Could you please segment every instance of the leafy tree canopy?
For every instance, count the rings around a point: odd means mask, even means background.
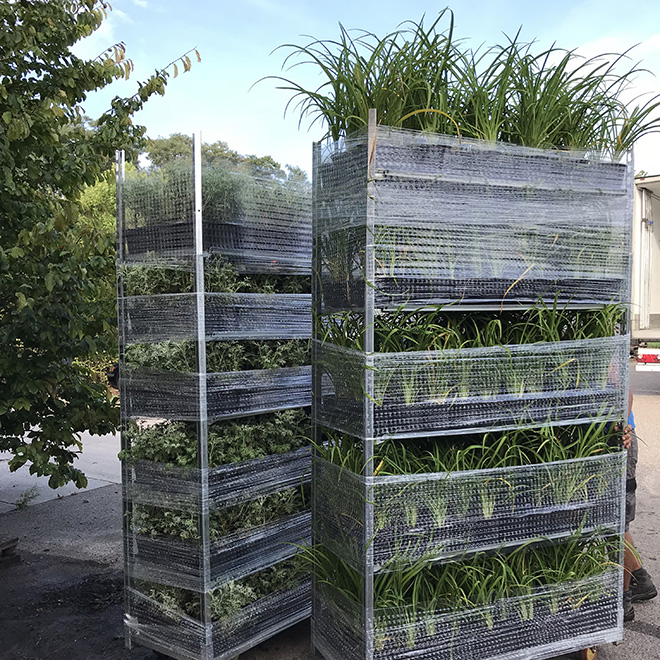
[[[93,382],[82,361],[106,348],[104,342],[112,341],[115,322],[108,299],[108,271],[114,268],[114,243],[103,223],[78,222],[83,190],[95,183],[119,148],[134,156],[144,145],[145,128],[133,123],[132,117],[153,94],[163,94],[172,64],[137,86],[137,94],[128,98],[115,97],[110,109],[89,126],[80,106],[90,92],[109,86],[116,79],[129,77],[133,65],[125,56],[123,44],[116,44],[91,61],[79,58],[70,51],[74,43],[98,30],[110,7],[104,0],[19,0],[0,4],[0,450],[12,451],[11,470],[27,464],[33,474],[48,475],[52,488],[73,480],[79,488],[87,484],[84,475],[73,466],[81,432],[106,433],[116,430],[119,410],[102,384]],[[187,53],[178,61],[187,72],[192,63]]]
[[[283,167],[270,156],[243,155],[232,149],[223,140],[212,143],[203,143],[201,148],[202,160],[205,164],[233,169],[242,170],[253,175],[268,178],[272,178],[283,181],[289,178],[306,179],[306,173],[301,168],[290,166]],[[192,152],[192,137],[181,133],[175,133],[166,138],[150,139],[143,152],[148,158],[153,168],[161,168],[179,162],[190,160]]]

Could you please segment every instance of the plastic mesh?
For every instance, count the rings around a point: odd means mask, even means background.
[[[496,312],[545,304],[543,313],[562,330],[573,325],[558,310],[599,307],[629,301],[633,166],[588,153],[571,153],[487,143],[372,125],[365,131],[335,142],[314,145],[314,309],[317,321],[313,354],[315,392],[313,414],[318,440],[333,428],[337,460],[351,461],[362,452],[364,466],[372,466],[375,441],[396,437],[402,449],[417,438],[625,419],[627,408],[629,338],[603,326],[580,335],[594,338],[561,341],[541,342],[543,334],[488,347],[494,335],[463,336],[452,313],[478,311],[473,325],[487,325],[486,310],[501,329],[512,319]],[[465,563],[474,562],[473,552],[500,553],[542,537],[555,548],[573,534],[594,532],[615,536],[622,533],[624,456],[619,453],[595,458],[469,472],[365,477],[320,460],[314,464],[313,538],[318,547],[313,620],[314,644],[328,660],[373,659],[494,660],[553,657],[563,652],[621,638],[621,572],[616,570],[577,582],[565,582],[484,606],[449,605],[453,611],[439,610],[437,603],[418,603],[419,608],[379,609],[375,585],[394,585],[384,598],[393,603],[410,576],[432,564],[442,576],[448,560],[467,553]],[[462,349],[420,351],[417,343],[424,332],[422,346],[442,346],[445,334]],[[410,352],[376,352],[405,345]]]
[[[380,126],[373,154],[368,155],[367,135],[359,134],[334,144],[316,144],[315,206],[322,298],[325,308],[359,308],[363,305],[367,260],[374,260],[374,276],[366,284],[374,288],[376,308],[395,307],[404,303],[416,306],[460,301],[481,303],[505,300],[534,302],[538,299],[592,303],[625,302],[629,296],[632,165],[604,160],[592,154],[568,153],[470,141]]]
[[[121,398],[123,424],[125,534],[128,638],[174,657],[201,660],[231,658],[310,615],[309,577],[301,577],[296,557],[301,544],[310,542],[311,524],[309,506],[310,450],[302,446],[311,398],[311,372],[306,343],[311,333],[309,282],[311,251],[311,193],[309,184],[294,173],[259,176],[217,167],[201,168],[202,218],[197,215],[192,161],[184,160],[121,181],[118,190],[118,256]],[[222,614],[240,603],[250,602],[232,615]]]
[[[373,550],[373,570],[401,568],[401,563],[409,563],[423,558],[435,560],[459,555],[519,545],[537,538],[561,538],[580,532],[586,534],[596,530],[617,534],[622,522],[621,489],[626,460],[625,452],[605,456],[534,465],[463,472],[377,477],[364,477],[320,459],[314,462],[315,504],[315,539],[359,572],[364,572],[367,546]],[[366,539],[365,526],[365,501],[373,504],[374,536]]]
[[[231,294],[207,293],[205,297],[205,327],[207,340],[274,339],[308,339],[311,334],[311,296],[306,294],[260,294],[238,293]],[[196,299],[194,294],[171,294],[155,296],[132,296],[124,299],[126,343],[159,342],[169,340],[196,340]]]
[[[309,184],[302,180],[256,177],[218,167],[204,166],[202,170],[203,210],[203,246],[205,251],[225,255],[240,271],[254,273],[271,272],[278,273],[309,274],[311,250],[311,192]],[[183,165],[129,178],[123,187],[124,215],[122,238],[123,262],[180,260],[195,254],[194,233],[194,190],[192,165]]]
[[[357,660],[365,657],[366,640],[369,636],[374,649],[373,656],[376,660],[407,658],[435,660],[523,660],[529,658],[550,658],[567,652],[622,639],[619,623],[620,598],[618,589],[619,571],[610,571],[600,576],[535,590],[529,595],[503,599],[491,605],[461,611],[418,614],[404,609],[376,610],[372,627],[366,622],[360,608],[337,592],[323,587],[314,593],[315,643],[328,660]]]
[[[279,369],[206,374],[208,421],[250,415],[264,412],[309,406],[311,402],[311,366]],[[127,417],[147,417],[195,421],[199,419],[199,373],[179,373],[144,368],[136,370],[125,370],[124,374],[129,392],[126,404]]]
[[[183,613],[168,607],[150,598],[136,589],[130,589],[128,593],[129,610],[125,617],[126,626],[135,641],[153,648],[164,650],[168,655],[189,660],[204,659],[227,660],[310,616],[310,581],[305,581],[300,585],[290,590],[275,593],[246,607],[229,619],[206,625]]]
[[[208,552],[210,556],[210,581],[205,581],[203,557],[204,547],[197,541],[188,541],[162,537],[153,537],[137,534],[129,540],[129,563],[127,568],[132,578],[198,591],[242,578],[266,566],[281,562],[297,553],[299,544],[310,542],[311,514],[307,512],[287,517],[270,524],[231,534],[211,543]]]
[[[440,351],[368,354],[315,341],[317,368],[321,369],[324,387],[314,413],[316,423],[362,438],[382,438],[390,436],[441,435],[448,433],[528,427],[546,424],[566,424],[586,419],[602,420],[623,418],[627,409],[626,378],[629,347],[629,335],[598,339]],[[373,408],[373,429],[365,425],[367,408]],[[373,393],[366,392],[365,373],[373,377]]]
[[[309,480],[311,475],[311,453],[307,447],[296,451],[240,463],[234,463],[205,470],[180,467],[149,461],[140,461],[126,465],[124,478],[127,495],[133,502],[147,505],[168,506],[176,510],[195,511],[204,506],[211,508],[231,505],[299,485]],[[201,484],[204,472],[207,473],[208,487],[207,502],[202,498]]]

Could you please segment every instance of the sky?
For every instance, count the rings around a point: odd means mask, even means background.
[[[318,124],[312,127],[293,108],[284,116],[290,93],[276,88],[278,83],[266,76],[288,75],[314,89],[320,80],[314,70],[298,67],[290,71],[281,69],[288,51],[282,44],[305,45],[310,37],[333,40],[339,33],[339,26],[367,30],[381,36],[392,31],[405,20],[434,20],[446,4],[415,0],[405,2],[386,0],[335,0],[331,3],[300,0],[192,0],[187,4],[176,0],[111,0],[112,9],[100,29],[73,49],[78,56],[93,58],[118,41],[123,43],[136,68],[129,81],[118,81],[105,90],[91,95],[83,105],[87,114],[94,119],[105,111],[114,95],[132,95],[137,89],[137,81],[146,81],[151,74],[196,46],[203,60],[199,64],[193,54],[192,70],[169,81],[164,97],[153,97],[136,117],[151,138],[201,131],[203,142],[223,141],[241,154],[270,155],[282,165],[294,165],[311,172],[312,142],[323,137],[324,129]],[[660,94],[660,1],[640,0],[630,10],[619,0],[548,0],[541,2],[510,0],[470,0],[451,3],[455,18],[455,33],[473,47],[503,43],[506,35],[514,35],[520,27],[524,40],[536,40],[541,47],[555,45],[591,56],[608,52],[622,52],[633,46],[631,65],[639,61],[650,72],[638,75],[629,96]],[[660,175],[660,134],[642,139],[635,147],[635,170]]]

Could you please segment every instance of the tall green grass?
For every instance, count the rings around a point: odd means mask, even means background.
[[[557,47],[541,48],[534,42],[523,42],[519,35],[492,47],[472,49],[456,35],[453,12],[445,8],[428,27],[424,20],[403,22],[398,29],[383,36],[361,30],[348,30],[341,25],[337,39],[313,39],[304,44],[285,44],[280,47],[289,51],[283,66],[290,72],[300,66],[315,69],[322,80],[317,88],[308,88],[290,76],[270,76],[279,82],[279,88],[292,93],[286,110],[298,109],[301,123],[306,117],[325,126],[326,136],[335,140],[367,125],[369,108],[376,108],[380,124],[544,148],[571,149],[593,149],[617,156],[630,149],[639,136],[660,129],[660,95],[634,106],[624,103],[627,88],[642,69],[630,62],[626,53],[583,58],[575,51]]]
[[[560,427],[546,426],[534,429],[517,429],[509,431],[438,438],[430,438],[413,441],[389,439],[377,445],[371,467],[365,470],[362,444],[352,436],[330,431],[324,431],[324,443],[317,446],[317,455],[335,464],[359,474],[396,475],[430,473],[443,473],[509,467],[583,458],[606,454],[621,450],[620,432],[611,424],[606,422]]]
[[[411,608],[416,615],[432,612],[468,609],[493,603],[500,599],[531,594],[540,587],[576,581],[603,574],[617,564],[620,543],[615,539],[595,536],[585,539],[575,535],[562,544],[547,544],[542,537],[508,552],[478,553],[465,560],[438,564],[422,559],[401,570],[380,572],[374,578],[374,600],[376,610],[388,608]],[[341,594],[350,601],[358,605],[362,602],[363,577],[333,554],[322,547],[305,549],[304,556],[320,583]]]
[[[402,309],[395,312],[379,314],[374,321],[374,343],[376,352],[399,352],[472,348],[578,340],[612,336],[623,315],[622,306],[609,305],[597,310],[571,310],[568,305],[560,306],[555,302],[551,307],[540,301],[534,309],[517,312],[453,312],[450,304],[433,310],[409,311]],[[319,338],[335,345],[363,350],[364,321],[361,314],[350,312],[336,312],[318,319]]]

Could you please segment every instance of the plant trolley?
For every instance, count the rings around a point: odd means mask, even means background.
[[[200,660],[230,659],[309,616],[311,607],[310,580],[297,559],[298,547],[310,540],[311,516],[309,509],[311,371],[309,353],[310,315],[311,197],[308,183],[288,177],[252,173],[225,166],[201,165],[201,143],[196,135],[194,156],[158,169],[125,177],[121,155],[118,182],[118,280],[126,577],[126,630],[128,646],[138,643],[177,659]]]
[[[624,521],[625,456],[613,425],[627,418],[629,337],[625,333],[623,306],[629,299],[632,164],[592,154],[539,150],[378,126],[373,110],[367,130],[336,142],[315,144],[313,186],[313,411],[316,454],[313,464],[313,645],[328,660],[532,660],[580,651],[623,638],[621,539]]]

